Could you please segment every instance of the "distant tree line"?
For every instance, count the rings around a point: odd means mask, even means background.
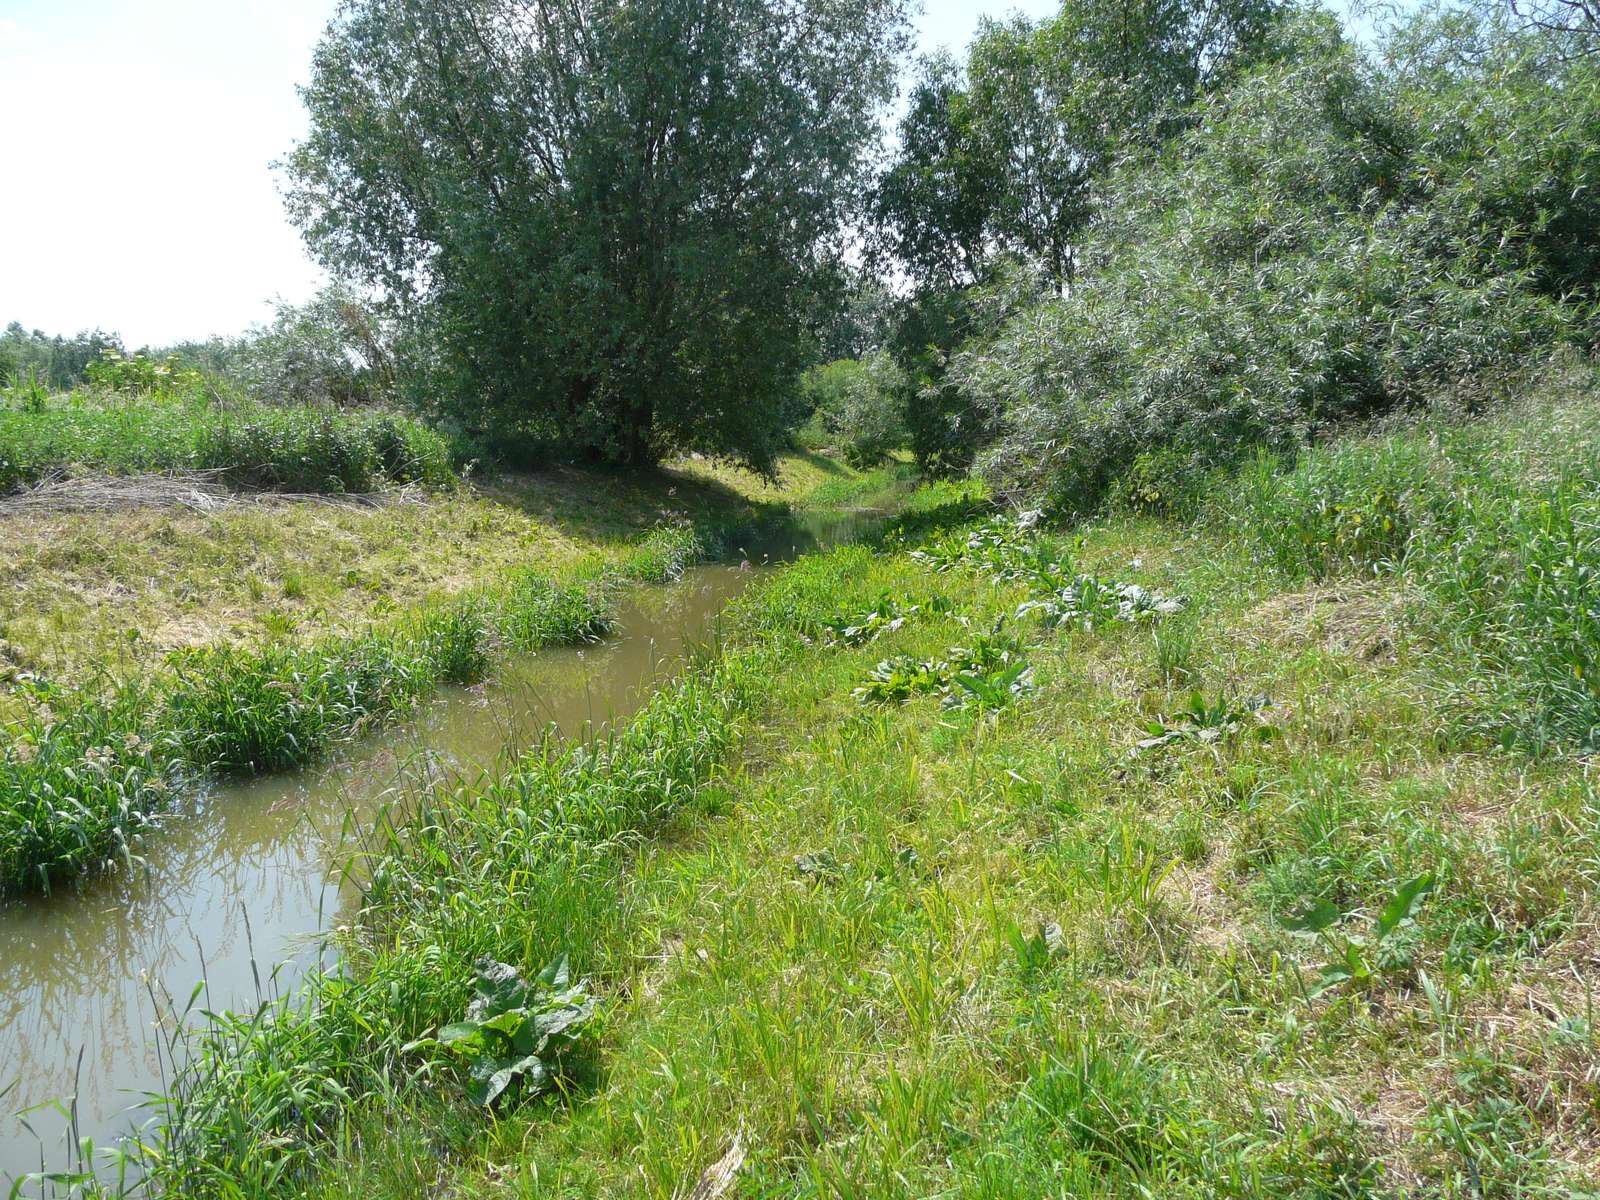
[[[87,365],[99,360],[106,350],[122,351],[122,341],[117,335],[100,330],[84,331],[73,336],[49,335],[40,330],[27,330],[19,321],[11,321],[0,335],[0,387],[26,377],[53,391],[67,390],[83,382]]]

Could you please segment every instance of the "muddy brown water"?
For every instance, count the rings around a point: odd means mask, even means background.
[[[330,955],[318,933],[347,920],[360,897],[339,875],[373,816],[431,772],[471,776],[498,769],[553,725],[564,737],[587,736],[632,713],[709,638],[724,607],[773,563],[800,551],[853,539],[873,521],[869,514],[813,514],[799,527],[750,547],[753,564],[697,566],[675,584],[634,590],[619,605],[617,635],[587,647],[548,649],[507,662],[490,683],[473,688],[441,688],[409,719],[362,740],[335,759],[303,770],[210,786],[144,839],[141,864],[77,890],[0,909],[0,1179],[67,1165],[74,1103],[77,1135],[106,1148],[153,1118],[146,1097],[165,1088],[155,997],[174,997],[180,1010],[202,979],[207,989],[197,1007],[254,1011],[260,995],[290,991],[307,970]]]

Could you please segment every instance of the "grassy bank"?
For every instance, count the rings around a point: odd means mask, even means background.
[[[1002,525],[940,533],[941,518],[971,519],[958,495],[926,495],[903,543],[806,559],[742,605],[723,650],[602,747],[543,750],[498,782],[439,788],[379,848],[361,925],[343,935],[349,976],[216,1030],[204,1067],[184,1077],[161,1170],[183,1194],[401,1196],[445,1188],[483,1196],[687,1195],[968,1196],[1577,1196],[1594,1194],[1600,1112],[1593,986],[1600,915],[1600,807],[1578,751],[1581,699],[1532,689],[1546,738],[1501,737],[1526,723],[1474,680],[1551,678],[1510,648],[1529,601],[1522,579],[1596,562],[1591,542],[1552,542],[1549,555],[1511,540],[1525,514],[1583,509],[1594,472],[1514,472],[1573,443],[1576,413],[1486,427],[1478,442],[1433,430],[1328,450],[1248,491],[1250,520],[1179,524],[1128,516],[1053,535]],[[1376,468],[1406,445],[1422,456],[1453,445],[1456,496],[1505,486],[1505,504],[1469,504],[1451,542],[1498,544],[1505,564],[1466,614],[1425,530],[1376,559],[1333,554],[1312,572],[1280,558],[1316,473]],[[426,1040],[468,1012],[482,955],[532,974],[562,952],[599,1005],[576,1047],[545,1047],[554,1088],[521,1083],[486,1114],[467,1095],[487,1034],[447,1048]]]
[[[85,680],[15,671],[7,704],[7,748],[0,755],[0,892],[36,889],[131,856],[140,831],[191,780],[207,773],[267,771],[304,764],[376,723],[402,713],[440,682],[471,683],[486,676],[503,655],[595,638],[606,630],[611,598],[622,585],[665,581],[752,519],[778,520],[786,501],[750,502],[723,483],[682,471],[657,483],[658,492],[695,491],[701,531],[682,510],[614,505],[607,526],[593,525],[586,541],[560,540],[541,558],[537,541],[485,582],[486,563],[463,561],[471,546],[402,544],[404,531],[386,530],[391,552],[468,572],[466,586],[432,591],[400,608],[392,593],[361,622],[346,617],[337,627],[284,620],[260,637],[195,645],[136,661],[126,654],[121,673],[102,672]],[[243,551],[226,519],[208,532],[208,547],[226,555]],[[787,481],[794,495],[831,464],[790,466]],[[533,517],[506,517],[505,554],[515,555],[518,529],[538,528]],[[629,517],[646,516],[678,521],[641,536],[628,530]],[[866,490],[893,486],[893,478],[849,474],[841,482]],[[193,571],[177,570],[171,582],[192,592],[202,583]],[[445,520],[464,511],[460,497],[449,497]],[[98,640],[87,630],[75,644],[92,649]],[[481,493],[473,502],[480,512],[497,502]],[[576,491],[559,492],[566,504],[580,504]],[[277,544],[293,553],[292,534]],[[281,611],[264,609],[263,625]],[[383,511],[362,514],[378,523]]]
[[[245,501],[210,512],[131,503],[96,512],[0,513],[0,681],[23,672],[79,684],[106,670],[120,678],[159,668],[170,653],[221,641],[308,640],[334,633],[349,633],[437,598],[488,585],[522,566],[555,572],[590,554],[616,560],[650,527],[687,521],[712,539],[722,530],[779,523],[789,507],[818,499],[829,504],[860,504],[895,486],[894,471],[858,473],[819,455],[783,458],[776,483],[706,461],[685,461],[644,478],[568,469],[476,481],[460,488],[372,506]]]
[[[132,395],[79,392],[23,404],[0,404],[0,495],[26,488],[52,475],[97,473],[123,475],[162,471],[213,471],[233,485],[312,493],[366,493],[388,484],[420,483],[445,487],[457,481],[446,440],[413,419],[391,412],[303,407],[279,407],[241,402],[221,405],[204,398],[152,393]]]

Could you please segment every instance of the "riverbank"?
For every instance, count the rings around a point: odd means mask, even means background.
[[[349,974],[212,1031],[204,1066],[182,1082],[162,1168],[186,1195],[406,1196],[446,1189],[483,1196],[928,1195],[1592,1195],[1600,1132],[1593,989],[1600,967],[1600,810],[1573,727],[1584,696],[1554,687],[1563,658],[1518,651],[1518,636],[1574,647],[1529,620],[1568,604],[1539,590],[1553,563],[1592,564],[1592,418],[1570,409],[1460,432],[1439,428],[1317,451],[1293,471],[1233,481],[1194,522],[1125,515],[1057,533],[974,519],[954,495],[924,495],[894,540],[802,560],[740,605],[716,659],[661,695],[605,745],[542,750],[494,786],[423,791],[374,856],[362,919],[342,936]],[[546,1044],[489,1113],[472,1101],[473,1070],[495,1055],[487,1034],[460,1034],[484,960],[506,962],[526,979],[562,954],[596,1007],[572,1049]]]
[[[262,632],[139,657],[143,634],[135,626],[119,639],[135,649],[121,668],[83,679],[16,669],[10,678],[6,750],[0,757],[0,893],[46,888],[109,864],[130,865],[143,827],[194,779],[218,772],[254,773],[312,762],[333,745],[410,708],[438,682],[476,683],[505,655],[594,638],[604,631],[617,588],[672,577],[714,545],[782,517],[792,500],[828,485],[833,493],[894,488],[895,471],[863,476],[813,455],[789,461],[775,485],[736,473],[689,469],[620,489],[624,499],[604,506],[593,504],[594,477],[568,481],[533,508],[534,484],[515,491],[421,500],[446,527],[421,541],[389,508],[341,512],[363,522],[414,570],[391,574],[444,582],[418,594],[404,583],[331,622],[322,607],[307,607],[300,617],[264,598],[255,613]],[[190,595],[219,605],[237,579],[184,560],[170,562],[156,607]],[[115,611],[59,607],[45,617],[77,635],[62,642],[82,657],[112,634]],[[221,514],[201,539],[210,553],[255,553],[250,535],[263,514]],[[297,534],[341,528],[324,523],[299,528],[285,520],[269,550],[304,562]],[[476,532],[489,505],[503,513],[498,534],[481,556]],[[88,525],[95,537],[130,538],[112,517]],[[145,548],[184,546],[168,532],[151,534]],[[564,522],[570,531],[541,543],[532,533]],[[679,501],[684,508],[650,507],[660,496]],[[629,527],[648,523],[655,529],[644,536]]]
[[[885,487],[889,472],[861,473],[819,454],[782,458],[774,482],[703,460],[686,460],[644,477],[561,468],[530,475],[502,476],[443,491],[402,490],[356,499],[240,495],[238,503],[207,511],[173,502],[144,503],[135,489],[126,503],[86,512],[31,508],[0,517],[0,686],[22,674],[39,674],[63,683],[91,681],[105,672],[120,678],[159,666],[170,653],[223,641],[302,640],[359,629],[374,620],[496,581],[515,568],[552,573],[587,555],[611,560],[627,554],[639,536],[660,525],[688,523],[705,532],[762,523],[818,493],[820,502],[834,505]]]

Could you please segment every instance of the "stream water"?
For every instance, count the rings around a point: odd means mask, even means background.
[[[687,651],[708,637],[722,608],[763,571],[748,564],[695,567],[673,585],[635,590],[620,605],[617,635],[588,647],[547,649],[506,663],[490,683],[473,688],[441,688],[411,718],[357,743],[336,759],[302,770],[212,786],[158,826],[143,842],[143,863],[75,890],[0,908],[0,1133],[0,1179],[66,1164],[74,1103],[77,1136],[105,1147],[152,1117],[143,1100],[164,1088],[153,993],[186,1002],[198,980],[208,984],[203,1007],[254,1010],[260,986],[283,992],[327,953],[318,931],[337,925],[360,899],[338,874],[353,849],[351,831],[365,827],[382,807],[430,770],[473,775],[536,739],[551,724],[569,738],[627,716],[682,667]],[[761,564],[858,535],[862,516],[823,513],[746,549]]]

